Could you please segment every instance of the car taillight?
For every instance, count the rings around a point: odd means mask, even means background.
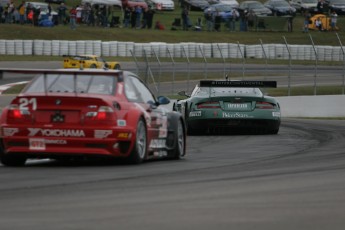
[[[211,109],[220,108],[220,106],[219,102],[202,102],[204,103],[197,104],[197,109]]]
[[[275,105],[268,102],[256,102],[256,108],[259,109],[274,109],[275,106],[273,106]]]
[[[111,120],[113,116],[114,111],[111,107],[107,106],[102,106],[97,110],[99,111],[88,112],[86,113],[86,117],[92,120],[99,120],[97,121],[106,120]]]
[[[31,114],[29,110],[25,109],[27,110],[20,109],[18,105],[13,105],[15,104],[11,105],[10,106],[8,110],[8,112],[7,114],[8,118],[15,119],[20,119],[29,118]]]

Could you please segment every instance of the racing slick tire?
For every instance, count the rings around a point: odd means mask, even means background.
[[[121,68],[119,64],[116,64],[114,67],[115,70],[120,70]]]
[[[183,123],[181,118],[178,117],[177,119],[173,119],[172,126],[173,128],[174,126],[174,138],[175,142],[174,147],[169,153],[169,157],[174,160],[176,160],[180,159],[185,155],[186,151],[186,141],[185,128],[184,123]]]
[[[147,132],[146,125],[143,119],[142,118],[138,120],[136,131],[135,143],[133,148],[128,159],[129,163],[134,164],[138,164],[142,163],[145,159],[147,155]]]
[[[27,159],[23,156],[11,154],[4,154],[4,149],[3,151],[2,142],[0,138],[0,161],[3,165],[8,166],[16,167],[20,166],[24,166]]]

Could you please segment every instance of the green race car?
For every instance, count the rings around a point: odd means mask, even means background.
[[[193,90],[191,95],[187,95],[184,91],[178,93],[188,97],[187,99],[178,101],[174,104],[173,109],[180,112],[185,118],[187,126],[188,134],[215,133],[226,133],[230,132],[243,133],[276,134],[278,133],[281,121],[281,117],[280,106],[276,99],[265,95],[260,89],[266,87],[276,87],[276,81],[214,81],[206,80],[200,82]]]

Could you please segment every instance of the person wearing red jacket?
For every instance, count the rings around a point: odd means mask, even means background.
[[[75,7],[71,8],[71,9],[69,13],[70,13],[70,27],[73,31],[74,30],[76,29],[76,13],[77,15],[76,7]]]

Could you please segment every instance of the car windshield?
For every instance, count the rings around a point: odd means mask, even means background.
[[[329,3],[332,4],[344,4],[345,6],[345,1],[343,0],[330,0]]]
[[[232,9],[233,8],[229,5],[219,5],[215,6],[216,10],[223,12],[231,11]]]
[[[254,3],[249,3],[248,6],[251,10],[252,9],[262,8],[263,6],[261,3],[257,2],[252,2]]]
[[[319,1],[317,0],[302,0],[303,3],[316,3]]]
[[[283,7],[289,7],[290,6],[289,3],[288,3],[285,1],[272,1],[271,4],[272,6]]]
[[[263,96],[263,94],[259,88],[245,88],[221,87],[196,87],[193,91],[191,96],[201,97],[205,97],[226,96],[254,96],[259,97]]]
[[[35,8],[39,8],[44,11],[48,10],[48,5],[47,3],[33,2],[28,2],[27,5],[30,4]]]
[[[40,75],[34,79],[32,83],[23,91],[26,93],[42,93],[46,92],[51,93],[86,93],[103,94],[110,95],[114,92],[116,84],[116,78],[111,76],[93,75],[78,75],[74,76],[69,74],[49,74],[45,75]]]

